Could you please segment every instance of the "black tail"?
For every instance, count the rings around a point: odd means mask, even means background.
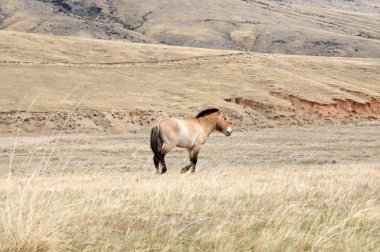
[[[150,145],[151,149],[153,152],[155,157],[159,159],[161,162],[165,159],[164,158],[161,147],[162,149],[163,142],[160,136],[159,132],[159,128],[157,125],[153,127],[151,131],[150,141]]]

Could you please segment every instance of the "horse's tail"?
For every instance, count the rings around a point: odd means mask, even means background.
[[[159,126],[157,125],[151,129],[150,141],[150,145],[151,149],[153,152],[155,157],[159,159],[161,162],[164,158],[164,157],[162,153],[162,148],[163,142],[160,136]]]

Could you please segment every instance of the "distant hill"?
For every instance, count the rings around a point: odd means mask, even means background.
[[[334,123],[380,123],[380,59],[298,56],[252,53],[233,51],[144,44],[71,37],[66,37],[6,31],[0,31],[0,134],[14,133],[21,124],[24,132],[36,133],[43,129],[54,131],[63,130],[67,133],[144,131],[162,117],[168,115],[190,117],[206,107],[219,107],[228,114],[237,130],[245,130],[260,127],[273,127],[281,125],[298,125]]]
[[[199,1],[195,0],[86,0],[82,1],[68,0],[0,0],[0,29],[36,33],[139,42],[218,49],[271,53],[330,56],[363,57],[380,58],[380,2],[376,0],[206,0]]]

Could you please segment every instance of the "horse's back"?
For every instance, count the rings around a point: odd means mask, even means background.
[[[180,128],[179,127],[177,120],[178,119],[170,118],[163,118],[159,123],[159,127],[161,132],[167,133],[170,132],[179,133]]]

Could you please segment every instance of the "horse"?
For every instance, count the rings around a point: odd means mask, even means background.
[[[230,122],[222,112],[216,108],[211,108],[202,111],[194,118],[185,120],[174,118],[167,118],[163,119],[156,125],[152,127],[150,137],[150,146],[153,153],[153,162],[157,173],[159,173],[159,164],[161,163],[162,168],[161,173],[165,173],[167,169],[165,162],[165,155],[167,154],[176,147],[188,149],[190,164],[182,168],[180,172],[185,173],[191,168],[191,174],[195,172],[199,152],[202,146],[213,131],[216,130],[224,134],[228,137],[232,134],[232,128]]]

